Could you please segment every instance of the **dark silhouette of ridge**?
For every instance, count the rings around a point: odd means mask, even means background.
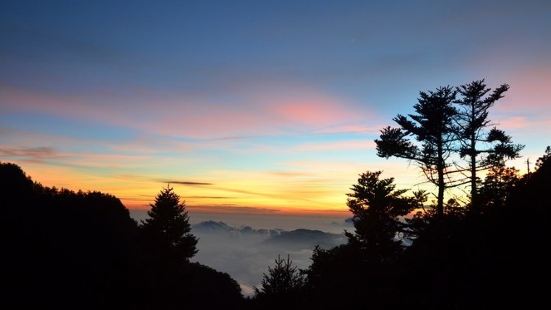
[[[200,264],[183,262],[177,265],[165,264],[171,268],[170,272],[151,263],[151,258],[160,254],[149,247],[139,232],[137,223],[130,218],[128,211],[116,197],[98,192],[76,192],[64,189],[49,188],[34,182],[16,165],[8,163],[0,163],[0,242],[2,249],[0,259],[0,309],[42,308],[63,309],[182,309],[200,309],[211,308],[240,309],[243,301],[239,285],[226,274]],[[166,293],[165,299],[154,299]]]
[[[312,256],[312,264],[304,270],[297,269],[289,258],[276,260],[252,299],[243,299],[238,284],[228,275],[189,260],[194,252],[195,240],[188,225],[184,206],[165,188],[158,197],[169,197],[170,205],[178,206],[172,210],[160,223],[178,218],[182,221],[173,229],[156,230],[154,237],[167,231],[179,236],[166,244],[148,236],[149,232],[130,218],[128,211],[116,197],[98,192],[80,192],[46,187],[31,180],[17,165],[0,162],[0,239],[3,253],[0,257],[1,287],[0,306],[4,309],[22,308],[89,309],[113,308],[126,309],[303,309],[373,308],[378,309],[426,309],[533,308],[547,304],[547,282],[551,273],[551,257],[547,248],[551,214],[551,153],[549,149],[538,161],[537,170],[518,178],[495,178],[490,186],[506,186],[508,193],[498,204],[484,201],[495,197],[479,196],[483,212],[450,212],[437,216],[433,212],[420,213],[405,221],[400,217],[426,203],[423,192],[408,196],[404,190],[395,190],[392,178],[382,179],[377,171],[361,174],[349,197],[348,205],[353,215],[354,233],[347,232],[348,242],[331,248],[316,247]],[[310,240],[328,237],[321,231],[299,229],[272,235],[272,242],[282,239]],[[208,222],[201,226],[227,230],[230,226],[217,222]],[[412,242],[406,246],[396,236],[407,236]],[[181,251],[179,239],[190,249]],[[158,198],[156,206],[166,203]],[[256,231],[245,226],[244,231]]]
[[[300,246],[303,244],[316,244],[324,248],[331,247],[335,246],[341,243],[344,238],[344,235],[335,234],[324,232],[319,230],[303,229],[297,229],[290,231],[283,231],[279,234],[271,236],[271,237],[263,242],[266,244],[285,244],[292,247],[294,245]]]
[[[284,294],[287,288],[280,288],[269,297],[271,290],[264,290],[251,301],[251,309],[343,309],[348,308],[399,309],[486,309],[513,308],[524,309],[540,307],[548,303],[546,282],[551,274],[551,256],[547,248],[551,221],[551,201],[548,194],[551,189],[551,156],[545,155],[539,162],[539,169],[518,179],[508,195],[504,205],[491,207],[480,214],[471,212],[448,213],[441,217],[435,217],[431,213],[410,222],[399,230],[406,234],[415,234],[412,245],[403,246],[402,251],[387,251],[388,247],[382,245],[384,241],[390,245],[394,244],[390,234],[378,241],[380,235],[377,230],[359,230],[365,237],[364,242],[358,242],[352,238],[345,244],[329,249],[316,249],[312,257],[312,264],[304,272],[304,283],[299,287],[289,287],[290,294]],[[381,207],[399,197],[381,197],[377,198]],[[370,218],[372,226],[388,222],[387,218]],[[362,228],[362,220],[355,220],[355,226]],[[384,191],[376,182],[369,185]],[[281,267],[280,262],[271,269]],[[278,301],[272,301],[275,295]]]

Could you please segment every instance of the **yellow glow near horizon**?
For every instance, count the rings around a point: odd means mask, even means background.
[[[358,173],[366,169],[353,164],[335,163],[331,166],[327,163],[312,162],[302,168],[306,172],[300,173],[248,172],[227,170],[207,173],[202,179],[197,179],[198,184],[179,184],[175,182],[170,184],[182,198],[190,209],[202,212],[237,212],[241,207],[243,211],[266,213],[276,212],[282,214],[346,215],[348,211],[346,201],[350,186],[355,183]],[[46,186],[88,191],[99,191],[115,195],[130,209],[147,209],[161,188],[169,182],[171,178],[151,177],[138,177],[130,175],[101,175],[88,171],[82,171],[69,167],[45,165],[38,163],[23,162],[19,164],[30,177]],[[415,167],[399,167],[392,163],[378,165],[385,168],[385,177],[402,174],[398,181],[405,185],[410,185],[418,182],[414,172]]]

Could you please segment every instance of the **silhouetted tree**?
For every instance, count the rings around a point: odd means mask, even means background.
[[[168,259],[175,259],[176,261],[187,262],[191,257],[197,253],[196,245],[198,240],[191,232],[188,213],[185,207],[185,203],[180,201],[180,197],[175,193],[172,187],[167,186],[156,196],[155,201],[148,213],[149,218],[142,222],[141,229],[146,238],[155,243],[155,247],[158,247]]]
[[[551,147],[547,147],[544,154],[537,160],[537,169],[533,172],[522,177],[518,184],[509,196],[507,203],[508,207],[516,207],[519,209],[523,209],[525,213],[537,216],[531,212],[535,210],[545,210],[547,217],[551,214],[548,210],[551,210],[551,199],[549,199],[549,193],[551,190]]]
[[[279,309],[283,308],[292,309],[297,309],[303,297],[305,281],[304,275],[301,272],[293,263],[289,255],[286,260],[278,256],[275,260],[274,265],[268,268],[268,274],[264,273],[260,287],[255,288],[255,304],[260,309]]]
[[[545,152],[536,162],[536,167],[537,169],[541,168],[542,165],[551,158],[551,146],[547,146]]]
[[[313,252],[311,266],[306,270],[307,278],[307,290],[311,299],[308,305],[316,309],[334,309],[356,307],[360,308],[364,307],[383,308],[386,304],[391,302],[392,288],[396,286],[395,264],[399,261],[405,247],[402,243],[409,229],[403,217],[416,208],[420,208],[425,200],[425,193],[417,192],[411,197],[405,196],[406,190],[397,190],[392,178],[381,178],[381,171],[369,172],[361,173],[357,183],[352,186],[352,192],[348,194],[348,206],[353,215],[354,233],[345,232],[348,238],[348,243],[329,249],[316,247]]]
[[[504,206],[510,194],[519,181],[519,170],[513,167],[508,167],[503,163],[501,164],[495,164],[490,167],[477,195],[480,195],[478,203],[481,205],[477,208],[502,207]]]
[[[447,187],[457,186],[450,179],[449,163],[447,161],[453,151],[453,144],[456,140],[454,133],[453,120],[458,111],[452,105],[456,96],[456,91],[449,86],[439,88],[434,91],[420,92],[418,103],[414,105],[415,114],[411,114],[407,117],[399,114],[394,119],[400,128],[385,127],[381,132],[380,139],[375,140],[379,156],[384,158],[395,157],[411,160],[417,163],[429,181],[438,187],[437,202],[437,215],[442,216],[444,212],[444,192]]]
[[[509,89],[509,85],[504,84],[495,89],[489,94],[491,89],[487,87],[484,80],[478,80],[458,87],[457,90],[461,97],[455,101],[460,107],[459,112],[456,116],[457,122],[458,135],[460,143],[460,154],[461,158],[468,157],[469,168],[464,170],[468,170],[470,174],[469,179],[470,184],[471,204],[472,209],[476,213],[480,212],[480,204],[478,200],[477,184],[479,181],[477,175],[479,171],[489,169],[495,162],[499,162],[504,159],[510,159],[517,158],[523,146],[511,143],[511,137],[507,135],[503,131],[496,128],[489,129],[492,125],[488,118],[489,110],[499,99],[503,98],[505,92]],[[497,169],[501,169],[499,163]]]
[[[191,232],[188,215],[185,205],[172,187],[167,186],[158,193],[153,204],[148,212],[149,218],[143,221],[140,227],[141,246],[144,267],[143,280],[145,293],[138,296],[146,309],[175,309],[190,305],[193,301],[193,296],[183,297],[192,285],[192,279],[189,275],[191,266],[189,260],[196,252],[197,239]]]
[[[504,207],[498,208],[489,208],[480,214],[469,213],[462,217],[445,217],[445,226],[431,223],[407,250],[402,262],[403,280],[404,285],[401,291],[410,308],[445,309],[504,308],[510,307],[521,308],[534,308],[538,303],[547,302],[547,288],[543,288],[540,283],[547,280],[551,273],[549,252],[546,247],[551,219],[551,204],[548,193],[551,189],[551,157],[542,162],[541,167],[531,174],[525,175],[508,190]],[[484,201],[484,186],[482,186],[479,198]],[[446,242],[440,242],[444,235]]]
[[[375,287],[382,287],[384,283],[378,282],[372,272],[373,268],[369,268],[368,263],[357,244],[348,243],[329,249],[324,249],[317,246],[314,250],[311,259],[312,262],[306,271],[306,283],[309,296],[308,304],[311,309],[339,309],[350,308],[359,305],[376,305],[369,297],[374,297],[379,292],[375,289],[371,290],[371,284]],[[378,264],[376,270],[383,271],[384,267]],[[370,302],[366,302],[369,298]]]
[[[380,179],[381,171],[361,173],[357,183],[352,186],[352,193],[348,194],[348,206],[353,215],[353,221],[356,233],[346,233],[350,243],[357,244],[366,259],[377,262],[383,262],[389,259],[393,259],[402,251],[401,240],[396,236],[403,235],[404,222],[400,218],[419,206],[418,196],[408,197],[402,197],[406,190],[396,190],[393,178]]]
[[[296,292],[297,292],[304,286],[304,277],[296,266],[294,266],[289,255],[286,260],[279,256],[275,259],[273,267],[268,267],[268,274],[264,274],[263,277],[260,288],[256,288],[256,294],[260,296],[282,296]]]

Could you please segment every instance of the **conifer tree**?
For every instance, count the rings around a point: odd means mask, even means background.
[[[460,107],[456,116],[457,122],[458,136],[460,143],[460,154],[461,158],[468,157],[468,168],[462,170],[469,170],[469,175],[471,202],[472,210],[478,213],[480,208],[480,203],[478,197],[477,183],[479,183],[478,172],[493,167],[499,170],[503,160],[517,158],[522,147],[524,146],[512,143],[511,138],[502,131],[494,127],[490,129],[492,125],[488,118],[489,110],[499,99],[503,98],[505,92],[509,89],[509,85],[504,84],[495,89],[490,93],[491,89],[487,87],[484,80],[478,80],[458,87],[457,90],[461,97],[455,101]],[[493,164],[497,162],[497,166]]]
[[[489,170],[480,188],[477,193],[478,197],[477,203],[480,204],[478,207],[490,208],[503,207],[511,193],[519,181],[520,179],[518,170],[513,167],[507,167],[504,162],[501,164],[492,166]]]
[[[273,267],[268,267],[268,274],[264,274],[262,280],[260,289],[256,289],[257,296],[264,298],[284,298],[288,299],[299,292],[299,291],[304,285],[304,277],[296,266],[294,266],[289,255],[285,260],[278,255],[274,263],[275,263]]]
[[[457,186],[450,178],[452,172],[448,170],[450,166],[448,160],[454,150],[453,145],[456,141],[453,120],[458,112],[452,104],[456,97],[456,91],[450,86],[438,88],[434,91],[420,92],[418,103],[414,105],[415,114],[411,114],[407,117],[399,114],[393,119],[399,126],[398,128],[386,127],[381,132],[380,138],[375,141],[377,146],[378,156],[386,158],[395,157],[407,159],[417,163],[428,180],[438,188],[437,203],[437,215],[442,216],[444,212],[444,192],[446,188]]]
[[[349,198],[347,204],[350,210],[353,214],[353,221],[355,229],[355,234],[345,233],[349,239],[350,244],[358,245],[360,249],[371,261],[378,262],[383,262],[396,256],[402,250],[401,241],[395,237],[403,231],[404,226],[398,217],[407,215],[411,210],[418,206],[417,194],[412,197],[402,197],[406,190],[396,190],[393,178],[380,179],[381,171],[373,172],[369,171],[361,174],[357,184],[352,186],[352,193],[348,194]]]
[[[551,157],[551,146],[547,146],[545,150],[545,151],[544,155],[539,158],[538,159],[536,162],[536,169],[538,169],[542,167],[544,163],[544,162],[548,161]]]
[[[162,189],[156,197],[154,204],[151,204],[151,208],[148,212],[149,218],[142,222],[141,228],[143,233],[147,236],[147,238],[156,244],[156,248],[160,249],[164,253],[159,253],[179,261],[189,261],[190,258],[197,253],[196,245],[198,240],[191,232],[188,214],[186,210],[185,203],[180,201],[180,197],[175,193],[172,187],[168,186]]]

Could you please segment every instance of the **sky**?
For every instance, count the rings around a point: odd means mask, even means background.
[[[525,159],[536,160],[551,142],[551,100],[547,92],[551,86],[551,1],[131,1],[1,1],[0,5],[0,160],[18,163],[34,179],[48,186],[109,192],[117,196],[131,209],[145,209],[163,185],[171,184],[196,214],[229,214],[346,216],[346,194],[360,172],[380,169],[404,188],[416,188],[424,179],[410,162],[377,158],[373,140],[397,113],[411,113],[420,90],[429,90],[445,85],[457,85],[484,78],[491,88],[507,82],[512,88],[491,112],[492,121],[526,146],[516,164],[525,171]]]

